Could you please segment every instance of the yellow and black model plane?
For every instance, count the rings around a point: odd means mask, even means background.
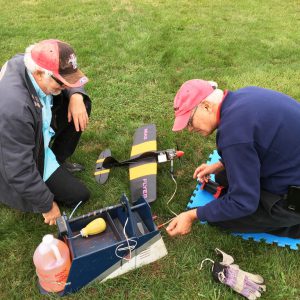
[[[95,178],[98,183],[103,184],[107,181],[110,170],[115,167],[129,166],[129,176],[132,202],[137,201],[141,196],[149,203],[153,202],[156,198],[156,190],[157,164],[169,161],[171,162],[171,172],[173,169],[173,159],[183,156],[184,152],[173,149],[162,150],[160,151],[157,150],[156,127],[154,124],[149,124],[141,127],[136,130],[129,160],[119,161],[112,157],[110,149],[107,149],[102,152],[96,162]]]

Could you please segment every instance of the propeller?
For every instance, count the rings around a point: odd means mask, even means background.
[[[176,140],[176,153],[179,152],[180,152],[180,153],[177,157],[179,158],[180,165],[182,166],[181,156],[182,157],[184,153],[185,152],[179,150],[178,142]],[[181,153],[182,152],[182,155]]]

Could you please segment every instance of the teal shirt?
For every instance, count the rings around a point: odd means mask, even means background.
[[[43,106],[42,111],[43,136],[44,140],[44,150],[45,156],[44,169],[43,180],[45,181],[53,174],[56,169],[60,166],[56,159],[55,155],[49,147],[50,142],[55,133],[51,126],[50,127],[52,117],[52,113],[51,109],[53,105],[53,95],[46,95],[41,89],[36,82],[34,78],[29,71],[28,74],[39,98]]]

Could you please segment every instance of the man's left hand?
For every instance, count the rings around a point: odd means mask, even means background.
[[[68,122],[70,122],[73,120],[76,131],[83,131],[85,130],[87,126],[89,121],[89,117],[83,100],[83,96],[78,93],[74,93],[70,98],[68,110]]]
[[[197,216],[196,209],[194,209],[186,212],[184,212],[175,217],[166,229],[167,233],[171,236],[182,235],[188,234],[191,230],[191,228],[193,223],[197,218]]]

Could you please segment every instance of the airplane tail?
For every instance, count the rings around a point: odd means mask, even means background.
[[[103,164],[106,159],[111,157],[111,150],[109,149],[105,149],[99,156],[96,162],[96,166],[94,175],[95,177],[95,179],[98,183],[103,184],[107,181],[109,175],[110,169],[111,168],[105,168],[103,165]]]

